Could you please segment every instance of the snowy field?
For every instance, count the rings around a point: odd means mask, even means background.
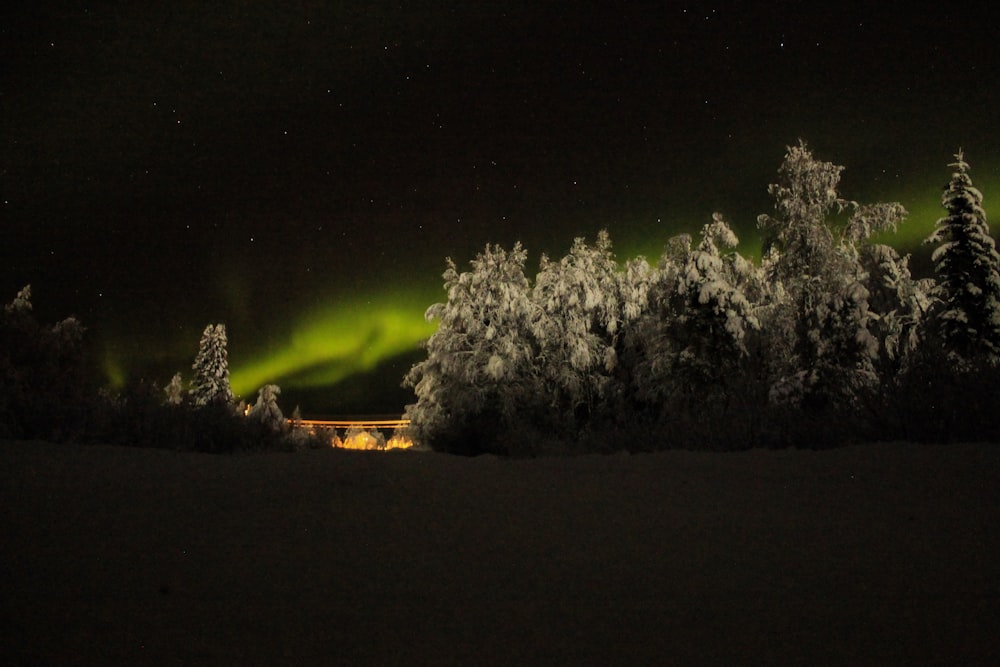
[[[0,442],[0,517],[2,589],[0,645],[3,665],[131,664],[401,664],[1000,664],[1000,445],[926,446],[882,444],[823,451],[680,452],[534,460],[464,459],[426,452],[368,453],[329,451],[220,456],[125,448]]]

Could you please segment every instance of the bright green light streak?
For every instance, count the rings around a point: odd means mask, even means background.
[[[277,350],[242,363],[231,358],[231,386],[235,394],[246,397],[266,383],[277,383],[289,388],[303,388],[334,385],[352,375],[372,369],[381,361],[413,350],[436,329],[436,323],[425,321],[423,314],[432,301],[414,297],[401,306],[399,295],[380,299],[338,303],[312,313],[296,326],[289,340]]]

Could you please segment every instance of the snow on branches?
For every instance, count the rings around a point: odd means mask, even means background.
[[[969,364],[978,357],[983,357],[992,365],[1000,364],[1000,259],[989,231],[985,212],[982,206],[982,193],[972,185],[968,166],[960,149],[951,165],[955,170],[942,195],[942,204],[948,214],[937,221],[935,230],[925,242],[937,245],[931,257],[939,280],[931,293],[934,298],[933,317],[936,333],[941,337],[943,345],[959,363]]]
[[[192,366],[194,373],[190,394],[195,406],[202,406],[217,402],[228,404],[233,403],[234,397],[230,388],[226,328],[224,324],[208,324],[202,334],[197,355]]]
[[[611,241],[606,231],[601,231],[594,246],[588,246],[583,238],[576,238],[568,255],[558,262],[542,257],[532,293],[532,300],[540,310],[540,316],[534,320],[534,334],[539,346],[538,368],[550,398],[550,406],[568,418],[572,415],[590,416],[603,399],[617,364],[618,353],[615,348],[618,333],[624,317],[619,296],[618,266],[611,249]]]
[[[284,431],[287,427],[287,423],[277,403],[277,396],[281,394],[280,386],[273,384],[267,384],[259,389],[256,401],[247,414],[247,418],[258,423],[264,428],[275,433]]]
[[[703,227],[699,245],[692,249],[689,235],[680,235],[670,240],[649,287],[649,310],[640,320],[631,340],[636,364],[634,380],[639,400],[655,403],[672,402],[683,396],[685,404],[717,394],[747,352],[744,343],[748,331],[760,329],[754,308],[744,291],[756,270],[750,262],[732,250],[738,245],[738,239],[722,216],[716,212],[710,222]]]
[[[783,299],[772,311],[768,328],[790,336],[784,349],[787,357],[774,359],[775,384],[771,396],[776,400],[817,404],[850,405],[878,386],[876,362],[884,350],[899,354],[905,322],[895,322],[880,331],[877,323],[885,316],[892,318],[905,312],[907,317],[916,318],[915,302],[902,303],[890,302],[893,294],[879,286],[885,312],[872,311],[870,301],[873,274],[867,268],[880,268],[875,278],[883,281],[888,275],[907,284],[899,284],[895,296],[904,299],[921,286],[911,280],[904,260],[883,247],[869,245],[866,240],[879,231],[894,230],[905,218],[906,210],[896,202],[864,205],[842,198],[837,191],[843,167],[815,159],[803,141],[798,146],[790,147],[779,173],[779,182],[768,187],[775,200],[775,214],[758,216],[758,226],[765,234],[765,266],[771,280],[779,284]],[[839,233],[831,217],[850,210],[848,220]]]
[[[943,203],[948,212],[929,241],[941,244],[933,256],[940,283],[912,276],[908,257],[877,241],[878,235],[896,230],[908,213],[899,203],[858,204],[837,192],[843,167],[816,159],[803,142],[789,148],[770,191],[775,210],[756,219],[763,239],[762,258],[756,265],[736,252],[738,237],[718,212],[703,227],[697,243],[686,233],[669,239],[655,269],[640,257],[619,266],[606,231],[592,245],[577,237],[566,256],[557,261],[543,256],[533,285],[525,276],[526,251],[519,244],[509,251],[490,245],[461,274],[450,259],[444,274],[447,302],[433,305],[426,314],[440,324],[427,343],[427,358],[412,367],[404,382],[415,390],[417,402],[406,409],[414,438],[432,446],[443,438],[500,438],[507,429],[528,422],[541,432],[568,439],[637,417],[662,426],[671,437],[741,439],[758,425],[728,430],[714,425],[736,418],[758,423],[802,408],[801,414],[846,416],[848,421],[885,403],[883,396],[903,389],[909,373],[925,373],[928,331],[936,333],[953,355],[984,354],[995,363],[1000,359],[1000,259],[986,224],[979,191],[972,187],[961,153]],[[935,327],[926,327],[931,312]]]
[[[471,271],[459,273],[453,261],[448,259],[443,279],[448,301],[430,306],[426,314],[428,320],[438,319],[438,329],[426,343],[427,358],[414,366],[404,380],[404,385],[414,388],[418,402],[407,407],[406,416],[413,421],[411,430],[416,440],[431,441],[454,429],[459,429],[469,420],[487,413],[495,415],[497,419],[512,420],[526,397],[536,395],[540,387],[534,363],[539,353],[534,331],[539,312],[530,297],[530,284],[524,273],[527,252],[518,244],[509,252],[498,246],[488,246],[471,263]]]

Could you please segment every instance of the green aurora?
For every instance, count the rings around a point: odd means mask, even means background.
[[[274,351],[248,360],[236,360],[232,363],[231,382],[234,393],[245,398],[264,384],[275,383],[292,388],[312,388],[335,385],[353,376],[363,374],[385,360],[413,350],[434,331],[435,325],[426,321],[423,315],[427,305],[412,298],[384,294],[380,298],[359,302],[341,301],[304,316],[288,340]]]
[[[361,377],[385,361],[419,349],[420,343],[432,334],[436,325],[425,320],[424,313],[432,297],[426,293],[387,292],[383,294],[354,299],[342,299],[316,307],[297,318],[286,337],[269,341],[258,351],[249,350],[246,342],[235,338],[230,330],[230,382],[235,395],[251,402],[258,388],[266,384],[278,384],[284,389],[312,389],[334,386],[351,378]],[[105,347],[103,369],[111,385],[120,389],[140,369],[172,363],[182,369],[182,376],[189,377],[190,362],[197,350],[197,339],[174,342],[167,353],[151,358],[123,353],[129,346],[113,341]]]

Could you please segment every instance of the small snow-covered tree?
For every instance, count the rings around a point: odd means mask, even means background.
[[[173,375],[170,381],[164,390],[166,396],[165,403],[169,405],[179,405],[183,402],[184,392],[181,373],[178,372]]]
[[[440,449],[463,451],[508,450],[501,440],[506,430],[514,425],[533,405],[541,394],[535,363],[538,349],[534,334],[538,311],[530,299],[530,285],[523,271],[527,254],[518,242],[509,253],[501,247],[488,245],[471,263],[471,271],[459,273],[450,258],[443,276],[448,300],[429,307],[425,317],[439,320],[438,330],[426,342],[427,358],[413,366],[404,379],[404,385],[414,388],[417,402],[406,407],[406,417],[412,421],[409,431],[415,441]]]
[[[234,400],[229,381],[227,342],[226,328],[224,324],[209,325],[205,328],[200,341],[198,353],[192,366],[194,373],[190,392],[194,405],[203,406],[214,403],[232,404]]]
[[[256,401],[247,414],[247,418],[260,424],[264,428],[275,433],[283,431],[287,428],[287,423],[277,403],[277,397],[281,391],[279,386],[274,384],[267,384],[259,389]]]
[[[290,421],[289,430],[285,438],[293,451],[300,451],[311,447],[314,448],[330,446],[330,441],[323,438],[303,425],[302,417],[300,407],[296,406],[291,414]]]
[[[939,280],[931,293],[937,302],[932,309],[932,323],[946,350],[956,362],[966,366],[979,357],[994,365],[1000,364],[1000,256],[990,235],[985,212],[982,206],[982,193],[973,185],[963,153],[960,149],[951,165],[955,170],[942,196],[942,205],[949,214],[937,221],[936,228],[926,242],[938,245],[931,257]]]
[[[11,303],[5,305],[5,312],[9,314],[13,314],[17,313],[24,314],[30,313],[32,309],[31,298],[31,285],[27,284],[21,289]]]

